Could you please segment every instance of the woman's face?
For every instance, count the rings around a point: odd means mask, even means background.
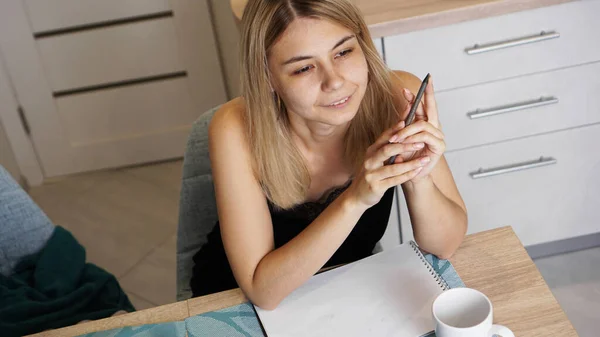
[[[368,81],[368,69],[365,57],[354,33],[340,25],[324,20],[304,18],[298,18],[293,21],[282,35],[272,47],[268,56],[268,63],[271,74],[271,85],[285,104],[291,119],[300,117],[308,121],[336,126],[348,123],[356,114],[365,92]],[[344,99],[348,100],[340,106],[331,105]]]

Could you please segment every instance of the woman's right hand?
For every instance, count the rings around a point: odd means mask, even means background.
[[[361,172],[354,179],[348,190],[354,201],[368,208],[378,203],[385,192],[391,187],[402,184],[418,175],[421,170],[431,159],[427,157],[414,158],[407,162],[403,162],[402,158],[399,154],[418,151],[424,147],[424,143],[390,143],[389,140],[398,132],[404,128],[404,120],[393,127],[383,132],[382,134],[367,150],[364,163]],[[386,165],[385,162],[394,155],[398,155],[393,163]]]

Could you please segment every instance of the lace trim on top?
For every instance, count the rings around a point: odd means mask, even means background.
[[[295,206],[289,209],[273,209],[272,212],[281,214],[285,213],[301,215],[304,217],[308,218],[311,222],[330,204],[342,193],[350,186],[352,180],[348,180],[344,185],[330,189],[328,193],[324,194],[319,200],[315,201],[309,201]]]

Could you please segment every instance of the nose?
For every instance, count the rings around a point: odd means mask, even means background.
[[[326,92],[334,91],[340,89],[343,85],[344,81],[343,77],[339,75],[336,69],[332,67],[327,68],[323,75],[322,90]]]

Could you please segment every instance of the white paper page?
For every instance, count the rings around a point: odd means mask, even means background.
[[[346,337],[357,336],[371,336],[418,337],[434,329],[434,325],[431,315],[431,306],[434,299],[444,291],[409,244],[404,244],[395,248],[342,267],[314,276],[308,282],[285,298],[275,310],[267,311],[255,307],[268,337],[321,336],[325,337],[340,336]]]

